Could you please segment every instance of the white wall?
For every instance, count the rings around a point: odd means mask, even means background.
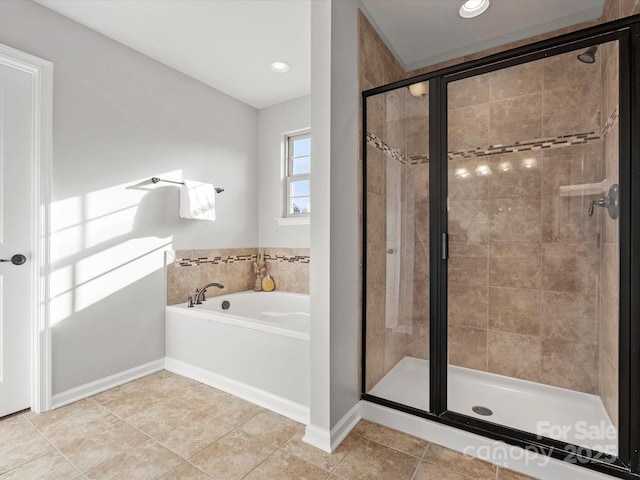
[[[259,110],[259,170],[258,193],[259,223],[259,247],[300,248],[309,248],[309,241],[310,229],[309,225],[279,226],[274,219],[283,216],[285,189],[284,179],[285,175],[283,160],[284,135],[294,131],[309,128],[311,119],[310,104],[310,95],[281,103]]]
[[[53,392],[57,393],[142,364],[164,356],[164,291],[163,250],[170,248],[182,249],[254,247],[258,244],[257,188],[258,111],[33,2],[7,0],[0,2],[0,42],[54,63],[51,304],[53,328]],[[166,184],[150,185],[152,175],[209,181],[226,189],[217,199],[217,222],[188,221],[178,218],[178,188]]]
[[[359,287],[359,255],[358,154],[358,119],[359,109],[357,68],[358,64],[357,11],[360,4],[359,0],[332,0],[331,20],[331,174],[330,178],[331,192],[331,230],[330,284],[331,292],[331,425],[335,426],[359,400],[360,390],[357,379],[359,365],[358,346]]]
[[[310,310],[311,314],[310,333],[310,424],[306,427],[304,440],[326,451],[331,451],[330,431],[331,427],[330,352],[330,303],[331,299],[330,282],[330,203],[331,197],[330,187],[331,159],[330,148],[331,140],[331,0],[311,1],[311,53],[313,60],[311,64],[311,127],[313,134],[313,150],[314,169],[311,178],[311,190],[317,200],[313,208],[313,220],[311,224],[310,255],[314,258],[310,265]]]
[[[307,429],[306,440],[326,450],[334,447],[339,436],[346,433],[339,428],[359,399],[358,370],[358,322],[359,300],[358,281],[359,269],[358,246],[359,227],[358,186],[358,134],[357,130],[358,100],[357,64],[357,9],[360,4],[359,0],[323,0],[312,2],[312,126],[314,146],[314,172],[312,176],[312,189],[315,198],[321,198],[314,206],[313,219],[311,227],[311,348],[311,425]]]

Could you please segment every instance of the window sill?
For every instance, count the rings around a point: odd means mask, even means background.
[[[275,218],[276,222],[277,222],[278,226],[285,226],[306,225],[310,225],[310,215],[306,215],[307,216],[283,217],[279,218]]]

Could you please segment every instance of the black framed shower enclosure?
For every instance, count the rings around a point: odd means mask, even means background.
[[[559,459],[621,478],[640,478],[640,74],[640,15],[568,34],[362,92],[363,217],[362,234],[362,399]],[[502,361],[514,351],[524,357],[530,350],[535,361],[523,362],[515,377],[539,383],[591,395],[597,393],[616,431],[615,451],[537,432],[515,423],[468,413],[450,376],[472,374],[473,368],[501,381],[511,366]],[[420,400],[382,393],[381,382],[401,363],[423,381]],[[549,112],[549,98],[581,108],[597,95],[601,96],[583,118],[562,109]],[[614,221],[594,200],[606,203],[614,175],[619,194],[617,217]],[[596,70],[561,63],[590,48],[596,51]],[[576,362],[560,362],[556,356],[580,343],[593,347],[575,351]],[[527,91],[524,82],[540,76],[543,90]],[[508,133],[498,144],[487,123]],[[615,365],[617,380],[606,373],[605,356]],[[385,392],[398,392],[401,387],[389,380]],[[463,310],[467,316],[459,326],[454,317]],[[576,264],[584,274],[567,277]],[[524,120],[511,121],[509,116],[517,110]],[[586,82],[581,72],[587,72],[598,82]],[[588,120],[598,128],[579,130]],[[478,340],[460,346],[460,337]],[[500,196],[509,197],[509,203],[500,203]],[[612,336],[616,343],[602,346]],[[548,128],[562,123],[557,132]],[[506,183],[496,183],[500,174]]]

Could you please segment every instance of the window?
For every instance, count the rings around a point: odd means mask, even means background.
[[[286,136],[286,194],[285,217],[305,216],[309,216],[310,212],[310,201],[311,137],[310,132],[305,132]]]

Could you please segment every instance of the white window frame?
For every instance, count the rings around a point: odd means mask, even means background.
[[[297,213],[289,212],[289,208],[291,197],[291,183],[295,181],[304,180],[310,180],[311,173],[292,175],[293,165],[292,146],[294,141],[303,138],[311,138],[311,134],[310,130],[306,129],[307,130],[294,132],[285,135],[285,184],[284,219],[296,219],[301,220],[306,219],[306,223],[310,217],[310,213]],[[310,171],[311,167],[312,156],[310,153]],[[311,198],[311,190],[309,190],[309,201]],[[283,223],[295,224],[293,221]]]

